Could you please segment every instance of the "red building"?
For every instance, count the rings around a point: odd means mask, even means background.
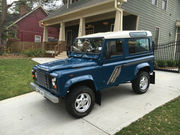
[[[28,13],[24,12],[27,10],[21,10],[21,17],[9,26],[7,27],[10,28],[16,28],[17,32],[16,36],[19,41],[28,42],[42,42],[43,38],[43,28],[44,27],[40,26],[39,22],[45,18],[48,15],[46,11],[40,6],[36,8],[35,9]],[[57,41],[59,36],[58,29],[54,28],[48,28],[49,37],[48,35],[49,40]]]

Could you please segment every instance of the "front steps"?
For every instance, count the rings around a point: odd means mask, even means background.
[[[59,55],[54,58],[58,59],[66,59],[67,57],[67,52],[65,51],[59,54]]]

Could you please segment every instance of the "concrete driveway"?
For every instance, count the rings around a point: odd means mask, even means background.
[[[135,121],[156,108],[179,96],[180,96],[180,74],[164,72],[156,71],[156,85],[151,85],[149,90],[146,94],[142,95],[137,95],[132,92],[131,85],[127,83],[122,85],[118,88],[113,88],[104,90],[102,94],[102,105],[100,106],[96,105],[91,114],[86,117],[82,119],[75,119],[70,116],[66,112],[63,101],[59,104],[53,104],[46,100],[42,96],[35,92],[28,94],[5,100],[0,102],[0,135],[53,135],[106,135],[113,134]]]

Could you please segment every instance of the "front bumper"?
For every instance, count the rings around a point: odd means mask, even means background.
[[[48,99],[52,102],[55,103],[59,103],[59,98],[58,97],[54,95],[42,88],[35,84],[31,82],[30,85],[32,88],[32,89],[36,91]]]

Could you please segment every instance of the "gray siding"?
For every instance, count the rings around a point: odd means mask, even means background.
[[[138,29],[141,30],[147,30],[151,31],[153,35],[153,39],[154,39],[155,31],[155,27],[159,27],[160,28],[160,32],[159,43],[165,43],[176,40],[175,39],[176,31],[176,21],[178,18],[180,10],[180,6],[177,4],[180,4],[180,0],[168,0],[167,8],[166,10],[162,10],[162,0],[158,0],[158,6],[152,5],[152,0],[128,0],[128,2],[124,4],[123,5],[122,7],[125,11],[139,16],[139,24]]]
[[[180,20],[180,0],[176,0],[176,4],[177,2],[176,7],[177,15],[176,13],[177,20]]]

